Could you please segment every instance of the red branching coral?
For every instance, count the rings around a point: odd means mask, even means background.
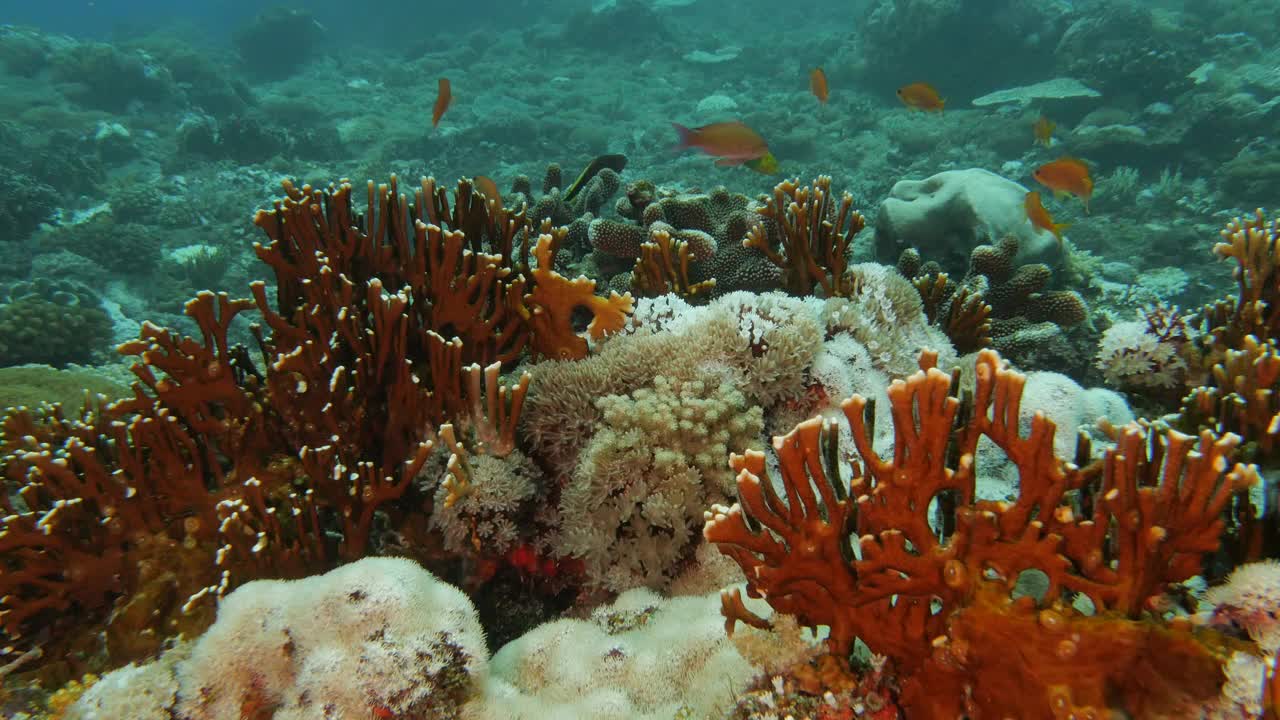
[[[776,250],[770,246],[766,224],[759,223],[752,227],[742,245],[762,251],[770,261],[781,269],[786,290],[794,295],[809,295],[817,284],[826,297],[851,295],[850,280],[846,275],[848,246],[865,225],[865,219],[860,212],[852,210],[853,198],[847,192],[842,195],[837,206],[831,190],[831,177],[819,176],[810,187],[801,187],[796,181],[788,180],[778,184],[764,206],[755,211],[763,218],[778,224],[781,246]]]
[[[1053,456],[1053,423],[1036,413],[1025,436],[1018,429],[1024,376],[1003,367],[997,354],[985,350],[978,358],[971,415],[953,392],[953,377],[934,368],[935,357],[923,355],[920,372],[889,387],[896,440],[892,458],[881,457],[871,446],[866,400],[856,395],[842,405],[863,463],[854,463],[847,492],[841,478],[833,422],[814,418],[773,441],[787,497],[775,494],[762,452],[733,456],[741,504],[708,512],[704,535],[745,570],[749,593],[810,626],[829,625],[828,648],[839,657],[847,657],[856,638],[894,661],[902,680],[902,705],[914,717],[1067,717],[1066,711],[1103,713],[1113,707],[1140,716],[1206,700],[1221,686],[1220,657],[1231,640],[1145,619],[1149,604],[1166,585],[1197,574],[1202,556],[1216,548],[1224,529],[1223,513],[1231,499],[1258,479],[1254,468],[1229,462],[1239,438],[1204,432],[1195,437],[1133,425],[1113,430],[1116,444],[1100,462],[1082,468]],[[974,455],[981,440],[1001,448],[1020,472],[1019,496],[1008,503],[977,499]],[[1029,572],[1043,577],[1039,598],[1014,591]],[[1085,614],[1069,601],[1075,593],[1090,600],[1094,611]],[[728,597],[726,613],[741,607]]]
[[[597,316],[588,332],[598,338],[620,326],[630,309],[630,296],[597,297],[589,279],[567,280],[554,271],[554,240],[564,232],[544,225],[535,252],[538,267],[529,270],[516,257],[515,242],[529,233],[521,215],[487,204],[462,181],[453,204],[427,179],[412,201],[398,194],[394,181],[370,188],[366,214],[355,213],[349,183],[322,191],[285,185],[287,197],[254,219],[272,241],[255,249],[276,274],[275,303],[262,283],[252,285],[253,301],[203,293],[186,305],[200,338],[183,337],[150,324],[120,351],[136,357],[134,396],[78,421],[19,410],[4,418],[3,474],[20,491],[0,496],[0,655],[48,644],[49,656],[71,657],[65,650],[109,625],[107,635],[130,647],[125,655],[108,648],[114,663],[134,658],[165,636],[208,619],[210,604],[198,602],[256,577],[295,577],[369,554],[379,516],[392,532],[425,518],[431,503],[412,482],[432,450],[436,429],[449,422],[462,431],[470,452],[511,452],[528,378],[502,388],[499,372],[527,349],[571,358],[587,352],[587,342],[573,331],[570,315],[584,305]],[[254,308],[267,330],[252,325],[263,361],[259,370],[249,352],[228,342],[228,331],[236,317]]]

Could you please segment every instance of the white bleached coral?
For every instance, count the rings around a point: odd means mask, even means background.
[[[664,599],[648,590],[632,590],[618,597],[612,605],[596,610],[588,620],[565,619],[542,625],[501,649],[493,657],[485,704],[465,720],[669,720],[674,717],[710,717],[727,705],[756,672],[725,634],[718,592],[697,596]],[[753,640],[758,652],[764,655],[796,652],[768,633],[740,626],[735,635],[761,635]],[[746,599],[750,610],[769,616],[770,610],[762,601]]]
[[[190,647],[190,655],[117,671],[86,693],[68,713],[68,718],[103,720],[107,717],[156,718],[180,717],[189,720],[233,720],[270,709],[273,720],[314,720],[318,718],[368,718],[379,707],[397,717],[458,718],[460,707],[477,696],[486,677],[488,656],[480,623],[467,596],[404,558],[367,558],[319,576],[293,581],[254,581],[239,587],[222,601],[215,625]],[[132,689],[142,680],[153,691],[144,697]],[[105,714],[128,707],[129,715]]]

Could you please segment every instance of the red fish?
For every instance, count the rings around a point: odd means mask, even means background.
[[[1071,194],[1080,198],[1084,204],[1085,209],[1088,213],[1088,203],[1094,188],[1088,166],[1083,162],[1075,158],[1065,157],[1040,166],[1033,173],[1033,177],[1039,182],[1054,191],[1055,195]]]
[[[1063,242],[1062,231],[1070,225],[1066,223],[1055,223],[1053,218],[1044,207],[1039,192],[1031,191],[1026,194],[1024,201],[1024,208],[1030,221],[1036,227],[1051,232],[1057,239],[1060,246]]]
[[[691,128],[676,123],[672,123],[679,136],[679,149],[694,147],[718,158],[716,165],[721,166],[734,166],[746,164],[754,169],[759,168],[763,171],[776,170],[776,163],[764,139],[752,129],[739,121],[729,121]]]
[[[922,110],[928,112],[940,112],[944,109],[945,101],[934,87],[925,82],[917,82],[899,88],[896,94],[910,110]]]
[[[829,95],[829,90],[826,76],[824,71],[820,66],[812,70],[810,74],[810,88],[815,97],[823,104],[827,103]]]
[[[451,87],[450,81],[446,78],[440,78],[438,82],[438,92],[437,97],[433,106],[432,119],[432,126],[436,127],[443,115],[450,105],[452,100]]]

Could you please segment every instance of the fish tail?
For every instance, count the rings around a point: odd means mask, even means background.
[[[1072,224],[1070,223],[1057,223],[1052,225],[1051,231],[1058,241],[1060,248],[1064,242],[1062,233]]]
[[[678,123],[672,122],[671,125],[676,132],[678,137],[678,141],[675,150],[682,150],[693,146],[694,133],[693,130]]]

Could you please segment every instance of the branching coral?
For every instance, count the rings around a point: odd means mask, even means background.
[[[1280,318],[1275,305],[1280,299],[1280,221],[1268,222],[1260,210],[1251,218],[1235,218],[1222,232],[1223,241],[1214,246],[1215,255],[1235,260],[1234,276],[1239,287],[1235,296],[1206,306],[1201,312],[1197,363],[1208,370],[1207,380],[1184,400],[1183,423],[1191,427],[1211,427],[1238,432],[1250,443],[1255,443],[1261,459],[1269,459],[1276,444],[1275,437],[1280,431],[1273,422],[1277,412],[1273,398],[1280,377],[1274,333]]]
[[[454,443],[469,455],[511,453],[528,378],[501,388],[499,372],[526,348],[555,357],[581,357],[588,345],[571,326],[574,309],[584,305],[597,316],[587,333],[597,339],[622,325],[630,308],[630,296],[596,297],[590,280],[562,278],[552,267],[560,230],[542,226],[530,269],[518,259],[530,232],[520,215],[487,203],[463,181],[451,199],[427,178],[412,202],[398,194],[394,178],[390,185],[369,186],[367,213],[355,212],[349,183],[323,190],[285,185],[287,197],[255,218],[272,241],[255,249],[276,275],[274,303],[262,282],[252,285],[253,301],[202,293],[186,307],[200,338],[183,337],[150,324],[120,351],[137,358],[133,396],[79,422],[16,410],[5,419],[3,472],[20,492],[0,497],[0,646],[13,653],[53,640],[50,656],[71,658],[65,646],[92,638],[99,623],[108,622],[108,638],[135,649],[132,637],[149,637],[150,649],[179,628],[198,628],[210,618],[210,604],[200,602],[256,577],[296,577],[362,557],[376,547],[375,525],[392,535],[430,511],[430,500],[413,481],[431,453],[435,429],[446,423],[459,430]],[[227,338],[233,319],[254,308],[268,330],[254,325],[262,365]],[[109,648],[116,663],[132,654]]]
[[[929,320],[945,332],[959,351],[964,352],[991,346],[1018,361],[1030,360],[1041,347],[1046,336],[1088,320],[1088,309],[1082,297],[1074,291],[1048,289],[1053,275],[1050,268],[1042,263],[1017,265],[1018,240],[1007,236],[996,245],[979,245],[971,251],[969,272],[958,282],[953,281],[933,262],[924,262],[913,248],[903,252],[898,263],[899,272],[912,280],[924,301]]]
[[[800,187],[796,181],[784,181],[774,188],[772,197],[757,212],[777,225],[781,248],[772,248],[765,224],[756,224],[743,241],[743,246],[761,251],[782,271],[785,290],[796,295],[808,295],[817,285],[826,297],[849,295],[851,289],[845,274],[848,247],[852,240],[865,226],[865,220],[861,213],[852,210],[853,197],[845,192],[837,205],[831,193],[829,176],[819,176],[810,187]]]
[[[750,593],[808,625],[829,625],[828,649],[846,658],[856,638],[895,661],[902,680],[902,705],[913,717],[932,718],[983,715],[1046,718],[1119,709],[1147,717],[1214,698],[1223,680],[1218,667],[1232,641],[1145,619],[1151,601],[1166,585],[1198,573],[1202,556],[1217,547],[1228,502],[1258,479],[1254,468],[1230,463],[1238,438],[1205,432],[1195,437],[1133,425],[1114,430],[1116,444],[1099,463],[1081,468],[1053,456],[1053,423],[1036,414],[1025,437],[1018,429],[1023,376],[1003,367],[997,354],[985,350],[978,358],[971,414],[953,391],[954,380],[924,354],[920,372],[890,387],[895,441],[892,459],[872,450],[866,400],[856,395],[842,406],[860,456],[846,490],[830,425],[814,418],[775,440],[786,500],[774,491],[762,452],[733,456],[741,504],[708,511],[704,535],[744,568]],[[974,454],[979,441],[995,443],[1020,470],[1019,495],[1008,503],[976,500]],[[1027,572],[1044,576],[1039,596],[1014,593]],[[1085,614],[1068,601],[1076,593],[1088,598],[1094,612]]]
[[[1206,320],[1214,336],[1213,341],[1218,347],[1240,347],[1245,335],[1253,335],[1259,342],[1273,338],[1280,327],[1280,257],[1280,219],[1267,220],[1260,209],[1253,216],[1233,219],[1221,232],[1222,241],[1214,245],[1213,252],[1221,258],[1231,258],[1237,263],[1233,273],[1238,286],[1236,297],[1228,306],[1220,308],[1213,306],[1206,309]]]
[[[691,282],[689,272],[691,256],[689,244],[686,240],[673,239],[671,233],[665,229],[658,228],[650,231],[650,241],[641,245],[641,256],[632,272],[632,289],[638,296],[651,297],[672,293],[689,300],[702,296],[714,288],[716,283],[714,278],[697,283]]]

